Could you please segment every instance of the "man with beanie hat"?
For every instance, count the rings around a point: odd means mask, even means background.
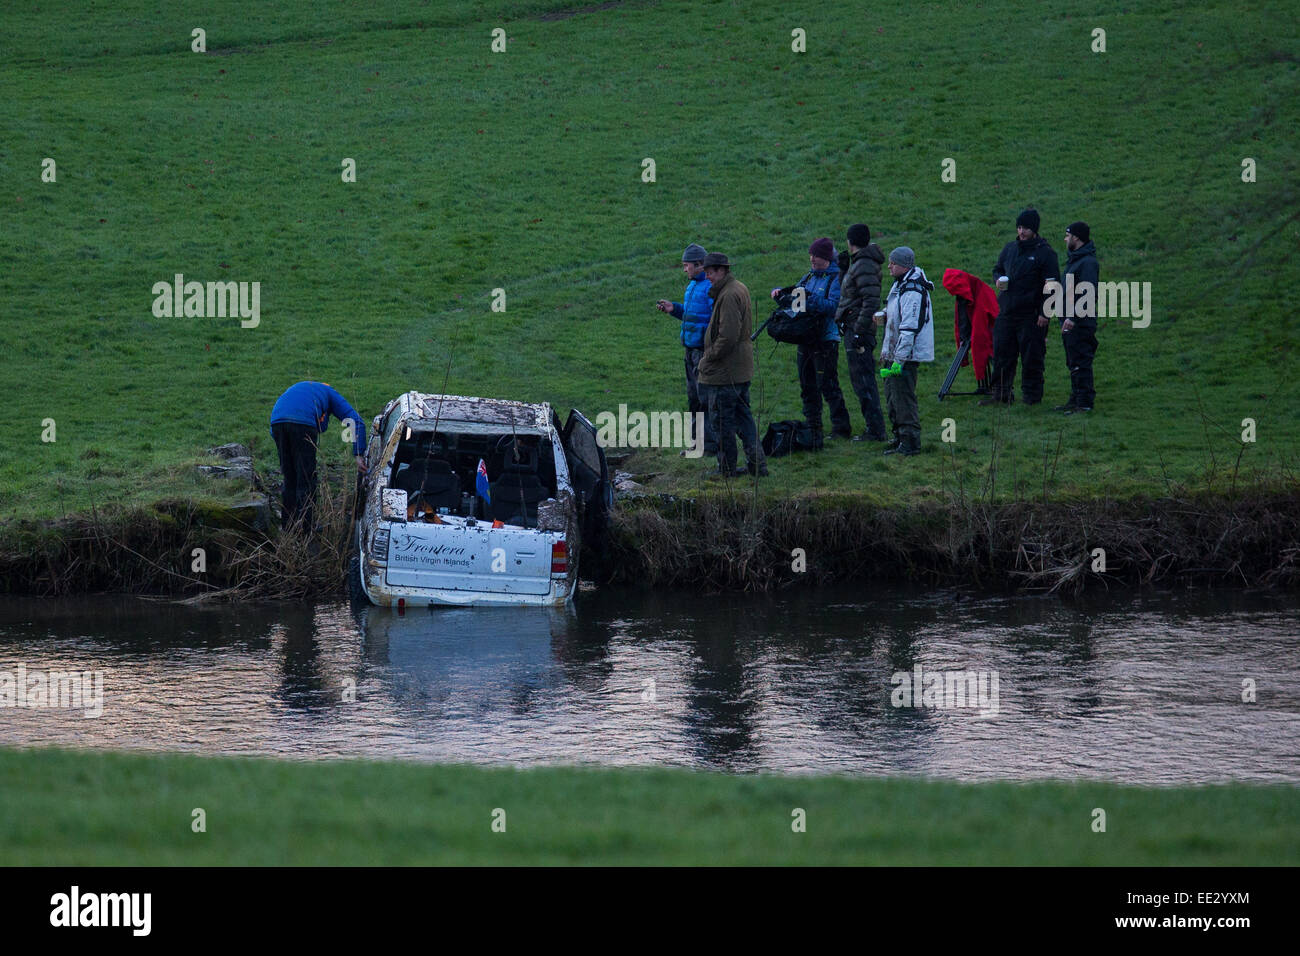
[[[838,361],[840,334],[835,319],[840,296],[840,269],[836,263],[833,242],[829,237],[816,239],[809,247],[810,271],[795,285],[772,290],[771,296],[782,308],[797,304],[795,289],[804,289],[804,310],[815,319],[824,319],[825,325],[821,340],[813,345],[797,345],[796,362],[800,385],[803,415],[814,434],[814,444],[820,446],[823,434],[822,415],[822,401],[823,395],[829,407],[833,437],[850,438],[852,433],[852,425],[838,380]]]
[[[747,457],[747,473],[765,476],[767,471],[749,401],[749,388],[753,375],[752,310],[748,288],[732,276],[727,255],[709,252],[703,263],[713,302],[711,317],[704,338],[704,350],[698,366],[698,384],[701,397],[707,403],[718,444],[718,468],[708,476],[730,478],[738,475],[735,438],[738,432]]]
[[[847,228],[848,265],[841,270],[841,296],[835,319],[836,325],[846,344],[846,354],[852,388],[859,400],[866,428],[854,441],[887,441],[878,390],[875,362],[876,332],[873,316],[879,307],[881,283],[881,267],[885,257],[879,246],[871,242],[869,226],[859,223]]]
[[[681,320],[680,340],[685,349],[685,367],[688,408],[691,416],[687,439],[691,448],[697,448],[700,437],[694,433],[698,414],[704,414],[703,454],[716,455],[717,443],[705,406],[698,393],[698,364],[703,353],[704,337],[712,311],[712,301],[709,297],[709,284],[704,272],[703,263],[707,253],[703,246],[693,243],[687,246],[682,256],[682,269],[688,280],[682,304],[662,299],[655,304],[659,310]],[[683,450],[680,454],[685,458],[687,451]]]
[[[999,314],[995,322],[992,392],[980,405],[1011,404],[1018,359],[1021,366],[1021,395],[1025,404],[1038,404],[1042,399],[1048,320],[1044,313],[1045,285],[1048,280],[1060,281],[1059,261],[1051,245],[1038,234],[1040,223],[1039,213],[1031,208],[1023,211],[1017,219],[1017,238],[1005,245],[994,268],[994,278],[999,290]],[[1005,289],[1000,281],[1003,276],[1008,279]]]
[[[1099,270],[1095,247],[1090,238],[1090,228],[1086,222],[1076,221],[1066,229],[1067,260],[1065,283],[1065,293],[1073,298],[1062,322],[1062,341],[1071,381],[1071,397],[1066,403],[1054,408],[1067,415],[1090,412],[1094,403],[1093,360],[1098,345],[1096,335],[1097,330],[1096,299]],[[1091,293],[1080,298],[1081,290],[1091,287]]]
[[[934,358],[932,305],[930,295],[934,287],[916,263],[913,249],[898,246],[889,256],[889,268],[894,281],[887,298],[884,336],[881,351],[881,376],[884,381],[889,415],[895,439],[886,447],[884,454],[910,456],[920,453],[920,434],[919,407],[916,395],[917,371],[921,362],[931,362]]]

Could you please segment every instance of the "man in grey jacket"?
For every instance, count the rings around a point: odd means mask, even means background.
[[[884,335],[881,350],[881,376],[884,380],[888,412],[895,439],[886,447],[884,454],[914,455],[920,452],[920,420],[916,391],[917,371],[921,362],[932,362],[934,358],[932,303],[930,297],[934,287],[916,263],[913,249],[898,246],[889,256],[889,270],[895,281],[887,297]]]

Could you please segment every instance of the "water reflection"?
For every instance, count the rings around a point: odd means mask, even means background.
[[[1078,602],[937,594],[869,599],[844,592],[722,597],[586,591],[575,609],[385,610],[336,604],[200,609],[122,600],[0,601],[0,674],[18,667],[104,671],[104,716],[93,720],[66,709],[0,708],[0,745],[68,745],[318,757],[359,756],[447,761],[664,764],[738,771],[908,773],[957,778],[1105,777],[1144,784],[1244,779],[1300,782],[1300,661],[1295,598],[1234,592],[1098,597]],[[1001,696],[997,715],[891,704],[891,675],[916,669],[998,673]],[[1256,702],[1241,700],[1245,678],[1259,688]]]

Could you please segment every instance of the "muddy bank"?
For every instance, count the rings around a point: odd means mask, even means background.
[[[1300,583],[1300,487],[1286,486],[1222,495],[1051,503],[941,503],[885,508],[848,495],[757,504],[745,497],[694,500],[643,497],[622,501],[600,553],[583,553],[583,576],[604,583],[693,590],[759,590],[840,582],[884,583],[905,581],[951,587],[1079,592],[1087,588],[1151,584],[1293,589]],[[310,543],[278,532],[263,498],[235,508],[178,500],[112,515],[97,514],[47,522],[12,522],[0,527],[0,593],[48,595],[105,592],[238,599],[344,595],[350,499],[340,491],[319,507],[325,530]]]
[[[907,581],[946,586],[1078,592],[1091,587],[1169,584],[1288,589],[1300,584],[1300,487],[1285,487],[1221,496],[1062,503],[926,503],[904,508],[881,508],[851,497],[790,500],[757,508],[747,499],[675,502],[649,498],[623,504],[608,547],[607,579],[620,583],[713,590],[765,589],[840,581],[874,583]]]
[[[0,527],[0,592],[22,594],[55,595],[95,592],[146,594],[189,594],[226,587],[238,581],[236,557],[248,553],[267,540],[273,519],[265,499],[251,496],[246,505],[229,506],[182,500],[161,501],[150,507],[74,516],[59,520],[9,522]]]

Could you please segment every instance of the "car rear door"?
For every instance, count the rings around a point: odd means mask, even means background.
[[[551,587],[552,545],[558,535],[532,530],[510,528],[492,529],[485,523],[477,523],[472,527],[416,522],[393,522],[388,553],[386,579],[389,586],[406,586],[489,593],[547,594]]]
[[[604,532],[613,508],[613,489],[605,454],[597,439],[597,428],[576,409],[571,409],[562,433],[562,440],[569,469],[570,479],[581,505],[582,529],[584,542],[595,543]]]

